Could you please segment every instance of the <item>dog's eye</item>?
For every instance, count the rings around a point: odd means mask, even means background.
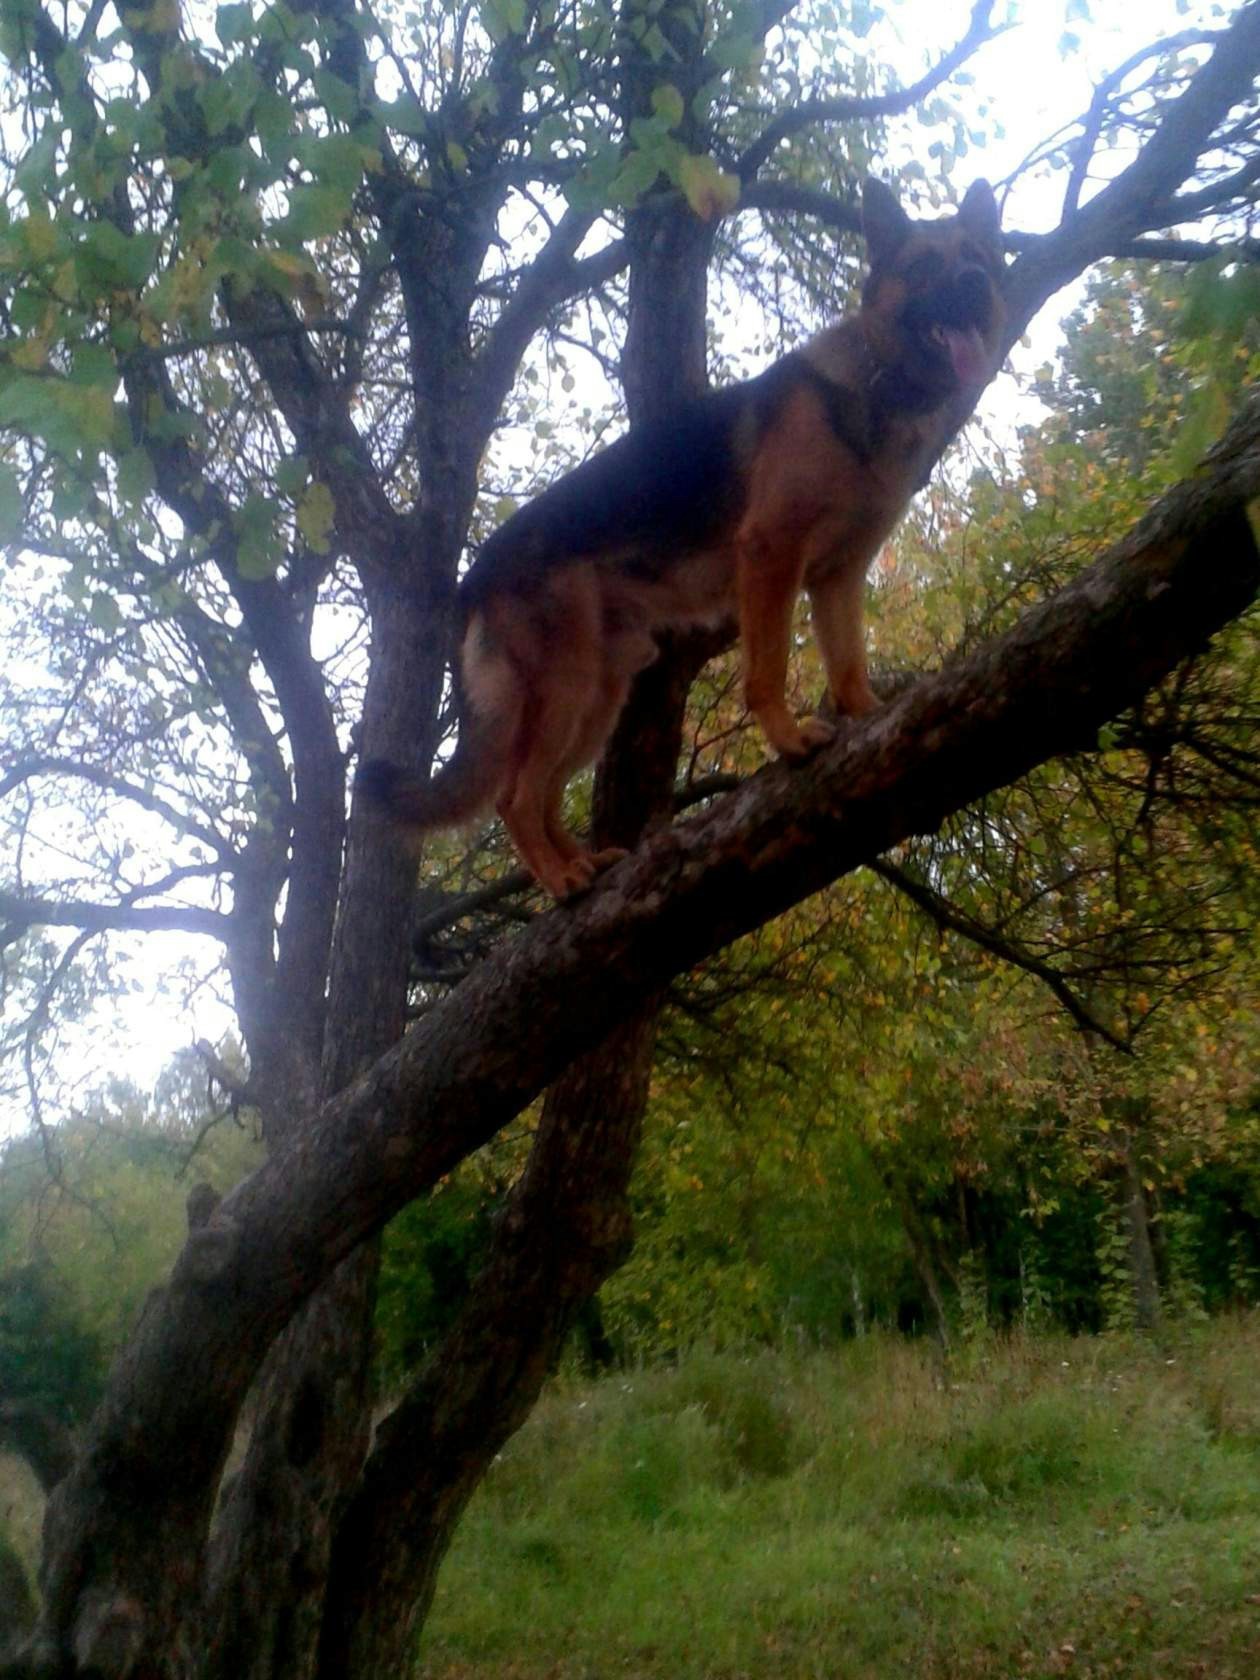
[[[926,288],[943,278],[946,268],[946,261],[940,252],[930,250],[921,253],[910,262],[904,275],[909,285],[914,288]]]

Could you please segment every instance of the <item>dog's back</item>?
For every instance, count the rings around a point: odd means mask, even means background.
[[[755,379],[694,398],[654,421],[636,427],[562,477],[512,515],[488,538],[460,584],[461,599],[470,613],[498,593],[536,589],[543,575],[556,567],[589,560],[647,577],[658,575],[719,538],[736,521],[742,502],[747,459],[772,408],[774,389],[783,382],[779,364]]]

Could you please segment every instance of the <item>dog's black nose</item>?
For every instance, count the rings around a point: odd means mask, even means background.
[[[992,283],[986,272],[977,265],[961,270],[954,278],[942,303],[939,319],[943,325],[964,328],[975,326],[983,330],[989,325],[993,307]]]

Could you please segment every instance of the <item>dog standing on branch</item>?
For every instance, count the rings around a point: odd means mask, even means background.
[[[973,183],[956,215],[934,222],[914,222],[884,184],[865,182],[862,221],[870,267],[859,310],[748,381],[682,404],[674,415],[631,431],[524,506],[491,535],[461,582],[460,725],[455,754],[427,783],[382,759],[363,764],[356,785],[406,827],[420,833],[465,823],[494,805],[529,871],[558,899],[580,890],[621,851],[590,852],[565,827],[561,810],[567,782],[602,752],[637,674],[657,656],[656,631],[738,619],[746,701],[774,752],[798,760],[833,735],[833,726],[817,716],[797,722],[785,703],[788,653],[794,604],[804,588],[832,699],[840,714],[860,715],[877,704],[867,676],[861,614],[867,567],[995,370],[1003,314],[999,286],[1003,258],[997,205],[986,181]]]

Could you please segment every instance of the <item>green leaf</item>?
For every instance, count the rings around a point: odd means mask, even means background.
[[[310,185],[290,189],[288,214],[275,230],[291,241],[304,242],[332,235],[342,227],[350,211],[351,193],[341,187]]]
[[[674,128],[682,121],[685,111],[684,99],[679,89],[672,84],[666,82],[654,89],[651,96],[651,103],[654,112],[665,120],[669,128]]]
[[[247,0],[242,2],[220,5],[217,10],[215,20],[215,29],[220,42],[226,46],[240,43],[250,35],[253,25],[252,10]]]
[[[659,63],[667,57],[677,60],[679,55],[671,45],[657,23],[653,22],[644,33],[641,42],[643,48],[653,63]]]
[[[724,70],[747,70],[755,62],[761,49],[759,40],[752,34],[731,34],[717,38],[712,45],[707,56],[713,64]]]
[[[108,633],[112,633],[118,629],[122,621],[116,601],[112,596],[98,592],[92,596],[89,608],[89,618],[93,624]]]
[[[351,195],[361,181],[367,161],[377,155],[358,140],[348,135],[330,135],[305,137],[295,142],[292,148],[293,154],[317,179],[320,185],[337,188]]]
[[[405,94],[392,103],[378,102],[374,107],[375,113],[383,124],[397,132],[421,138],[429,132],[431,121],[428,112],[413,95]]]
[[[55,222],[42,210],[33,210],[30,215],[15,224],[14,230],[31,259],[38,263],[44,262],[54,255],[58,244],[58,232]]]
[[[40,137],[30,149],[14,171],[13,180],[18,189],[29,202],[41,200],[52,193],[55,187],[55,165],[61,125],[49,122]]]
[[[354,121],[359,111],[358,89],[330,71],[321,67],[314,72],[313,81],[316,93],[330,116],[339,121],[350,123]]]
[[[278,465],[275,472],[276,487],[285,497],[296,498],[301,494],[309,478],[309,464],[305,455],[298,454],[284,458]]]
[[[146,233],[127,236],[110,222],[99,222],[89,228],[75,254],[76,274],[90,293],[118,289],[139,290],[151,276],[156,265],[159,243],[157,236]]]
[[[637,149],[628,152],[611,188],[610,197],[613,202],[629,206],[634,204],[643,194],[650,190],[662,171],[662,162],[658,152]]]
[[[264,145],[264,149],[269,151],[290,134],[294,120],[294,111],[290,102],[274,90],[264,89],[260,94],[254,108],[253,119],[255,132]]]
[[[0,462],[0,543],[7,543],[16,539],[22,532],[24,521],[24,505],[20,482],[14,470],[6,464]]]
[[[233,519],[237,540],[237,564],[241,577],[250,581],[262,581],[274,575],[284,555],[277,532],[277,507],[271,500],[258,494],[251,494]]]
[[[296,521],[303,538],[314,552],[322,554],[327,552],[334,523],[335,509],[332,495],[327,485],[318,480],[310,484],[297,507]]]
[[[205,119],[207,129],[211,136],[217,136],[230,128],[246,125],[254,102],[261,90],[261,80],[257,71],[249,60],[242,59],[233,64],[218,77],[206,83],[200,91],[199,99]]]
[[[140,504],[154,488],[155,478],[153,463],[146,449],[136,448],[126,452],[119,457],[117,465],[117,482],[119,494],[125,501],[133,506]]]
[[[70,379],[72,383],[80,385],[100,385],[108,387],[111,395],[118,385],[119,377],[113,354],[102,346],[94,344],[79,344],[73,351]]]
[[[61,379],[21,376],[10,382],[0,394],[0,426],[8,425],[29,435],[40,437],[56,452],[69,455],[84,449],[93,450],[108,446],[112,439],[114,416],[110,390],[98,385],[77,386]]]
[[[526,28],[527,12],[525,0],[485,0],[481,10],[481,19],[492,40],[499,41],[509,34],[522,34]]]

